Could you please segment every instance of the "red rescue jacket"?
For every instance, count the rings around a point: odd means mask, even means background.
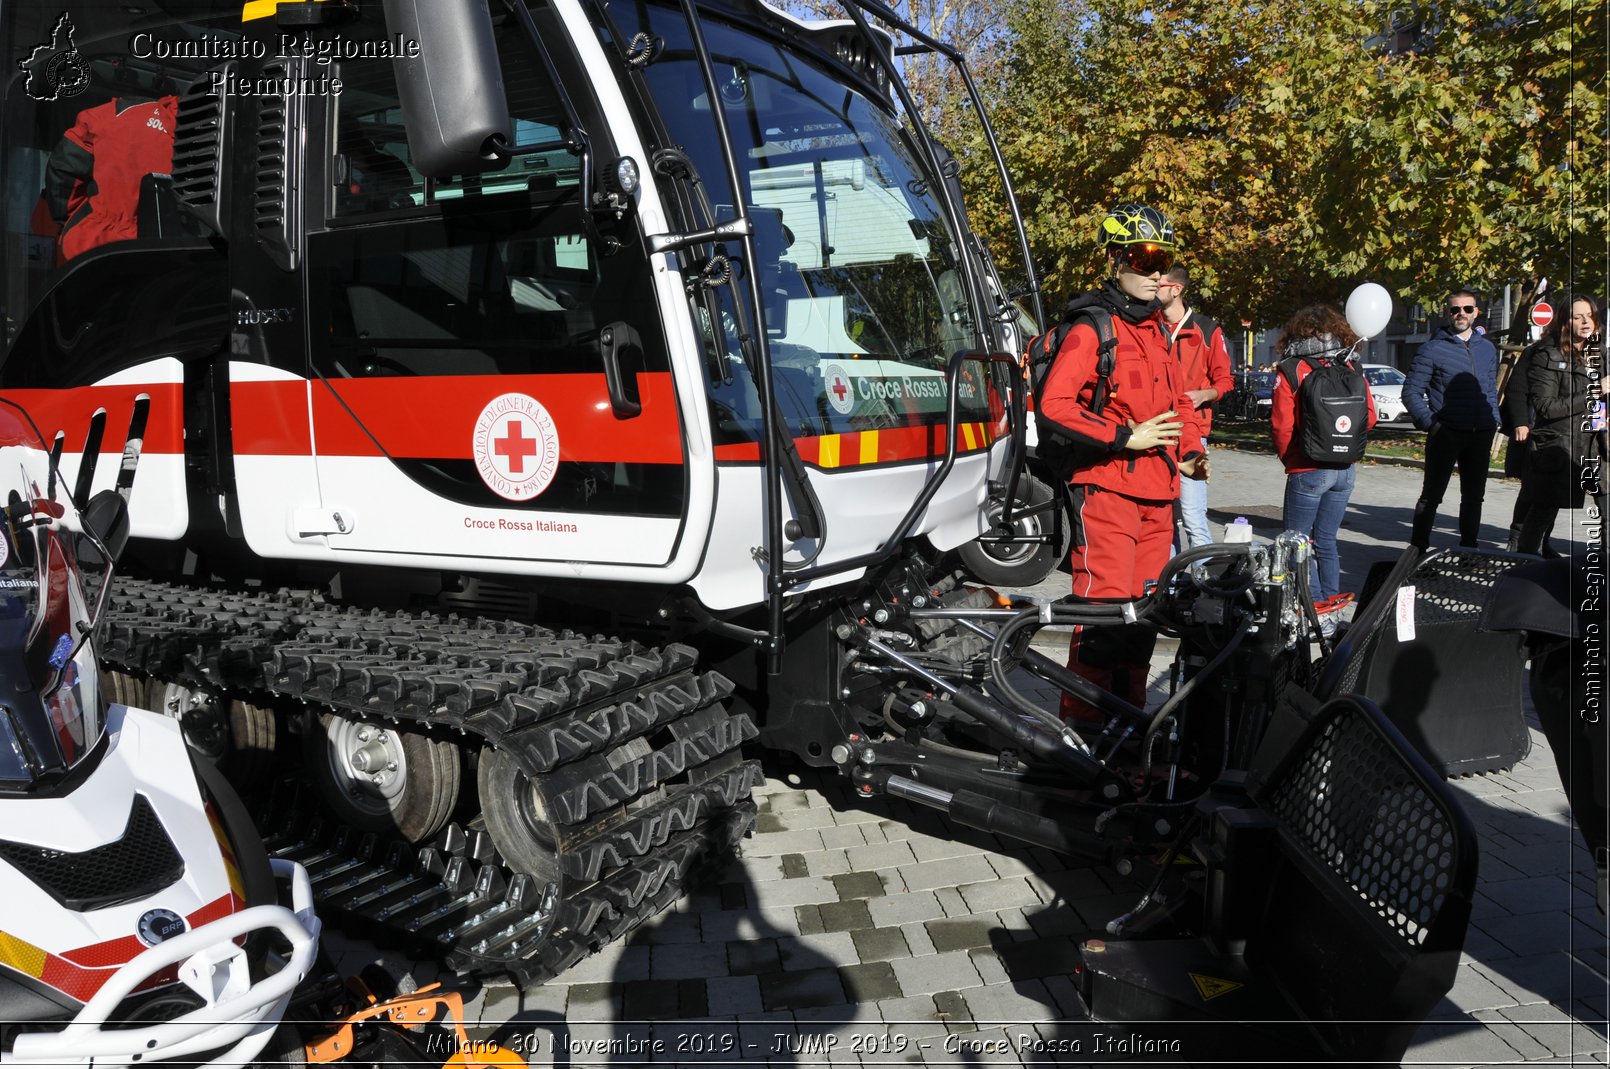
[[[106,243],[136,238],[140,185],[144,175],[171,173],[178,97],[170,95],[156,100],[116,99],[81,112],[53,151],[46,168],[46,197],[52,217],[61,225],[60,255],[63,262]]]
[[[1201,454],[1203,448],[1198,419],[1185,393],[1184,372],[1168,347],[1159,314],[1135,324],[1113,315],[1112,322],[1116,343],[1111,388],[1103,413],[1099,415],[1090,410],[1096,382],[1098,338],[1094,327],[1082,321],[1071,327],[1045,380],[1041,410],[1047,417],[1092,443],[1107,448],[1105,456],[1072,472],[1070,484],[1098,486],[1140,500],[1169,501],[1179,496],[1179,460]],[[1176,447],[1134,452],[1122,448],[1130,435],[1128,422],[1141,422],[1171,409],[1179,413],[1182,434]]]
[[[1222,329],[1212,320],[1187,310],[1184,320],[1177,326],[1164,322],[1164,328],[1184,373],[1185,390],[1214,389],[1221,398],[1231,392],[1234,387],[1229,358]],[[1196,416],[1201,425],[1201,434],[1204,439],[1210,434],[1213,411],[1210,403],[1196,408]]]

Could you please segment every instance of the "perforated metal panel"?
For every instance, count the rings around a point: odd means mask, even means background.
[[[143,898],[176,882],[184,872],[184,863],[144,795],[136,795],[124,834],[119,840],[79,853],[74,853],[0,840],[0,855],[69,909],[85,912]]]
[[[1415,605],[1416,623],[1424,625],[1473,619],[1479,617],[1499,576],[1525,559],[1516,557],[1457,551],[1432,555],[1420,564],[1408,581],[1415,587]]]
[[[1444,551],[1427,556],[1402,582],[1415,588],[1415,621],[1420,627],[1478,619],[1500,575],[1526,559],[1467,551]],[[1327,672],[1334,670],[1334,683],[1328,675],[1320,697],[1358,691],[1360,673],[1370,660],[1383,631],[1395,626],[1395,588],[1384,590],[1394,568],[1384,561],[1371,568],[1364,590],[1363,606],[1355,616],[1355,624],[1332,656],[1343,658],[1338,665],[1325,665]]]
[[[1401,757],[1382,734],[1354,707],[1346,708],[1324,726],[1263,802],[1285,830],[1305,845],[1312,856],[1362,897],[1408,945],[1423,945],[1460,867],[1454,822],[1441,801],[1408,772]]]

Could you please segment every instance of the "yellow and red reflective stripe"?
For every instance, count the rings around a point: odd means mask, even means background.
[[[943,455],[946,447],[945,426],[891,428],[796,438],[795,445],[803,462],[828,470],[870,466],[883,463],[937,459]],[[985,448],[1004,432],[1004,426],[993,427],[980,422],[957,424],[959,452],[970,452]],[[718,462],[756,462],[759,458],[758,443],[736,443],[717,447],[714,453]]]
[[[0,963],[38,980],[80,1002],[90,1000],[117,970],[147,948],[134,934],[66,951],[60,955],[50,953],[8,933],[0,932]],[[245,903],[231,892],[191,912],[186,919],[190,930],[243,909]],[[142,991],[176,981],[177,966],[157,974],[136,989]]]
[[[875,463],[879,460],[879,431],[875,430],[859,432],[860,442],[858,461],[859,465],[867,465]]]
[[[0,963],[33,978],[38,978],[43,971],[48,954],[43,950],[17,937],[0,931]]]

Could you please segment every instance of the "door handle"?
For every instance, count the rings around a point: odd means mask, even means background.
[[[641,415],[642,407],[636,374],[644,368],[644,353],[641,337],[633,327],[622,321],[614,321],[600,329],[599,343],[611,408],[616,418],[623,421]]]

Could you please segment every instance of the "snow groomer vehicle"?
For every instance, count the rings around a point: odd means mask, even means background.
[[[127,577],[111,592],[101,651],[115,692],[170,713],[199,757],[216,761],[257,798],[264,841],[308,868],[321,917],[430,954],[464,974],[541,982],[674,902],[700,872],[725,861],[754,820],[758,748],[841,771],[865,799],[906,798],[977,827],[1128,871],[1197,849],[1218,813],[1214,784],[1240,775],[1242,821],[1270,821],[1311,902],[1347,901],[1355,931],[1316,925],[1314,942],[1344,939],[1368,967],[1423,963],[1403,985],[1353,984],[1358,1007],[1389,1018],[1452,983],[1474,857],[1468,826],[1368,701],[1339,697],[1299,712],[1287,698],[1319,680],[1302,540],[1212,547],[1177,558],[1152,595],[1130,605],[1024,605],[945,570],[946,554],[993,528],[1020,475],[1023,394],[1015,310],[958,194],[959,162],[929,134],[899,57],[961,58],[874,0],[808,22],[751,0],[158,3],[139,12],[77,14],[69,59],[37,58],[80,97],[7,91],[7,338],[0,393],[21,392],[87,495],[114,477],[95,462],[148,397],[140,491],[130,510]],[[172,101],[172,164],[138,178],[133,231],[64,257],[61,241],[28,230],[52,157],[97,92]],[[1182,635],[1182,668],[1172,699],[1149,713],[1094,692],[1029,645],[1040,627],[1151,626]],[[1267,888],[1224,877],[1173,896],[1166,926],[1197,934],[1227,908],[1263,917]],[[1020,667],[1092,701],[1108,715],[1093,729],[1066,725],[1014,689]],[[1438,884],[1411,907],[1396,891],[1361,889],[1357,851],[1389,851]],[[55,9],[24,3],[7,15],[8,46],[57,42]],[[1392,805],[1436,814],[1447,840],[1431,863]],[[1350,807],[1345,838],[1314,840],[1334,780]]]

